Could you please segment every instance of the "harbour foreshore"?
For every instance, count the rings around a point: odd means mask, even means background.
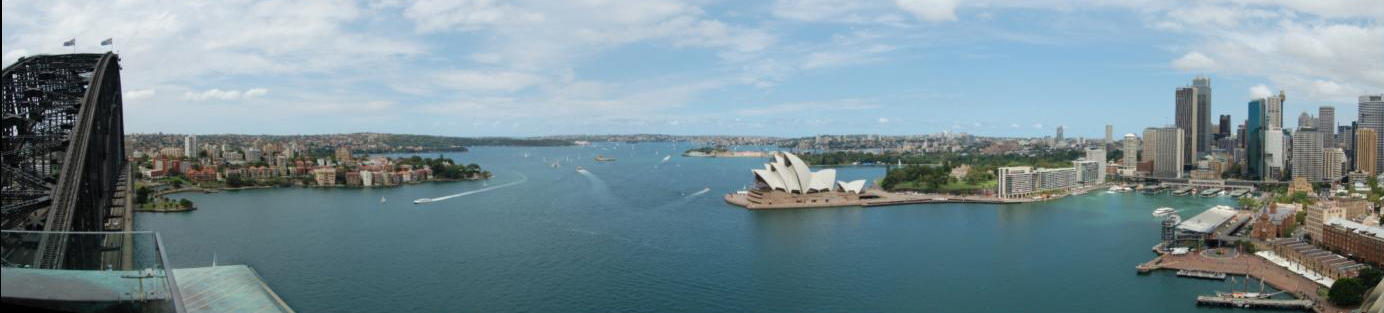
[[[1164,254],[1137,266],[1136,269],[1140,274],[1160,270],[1182,270],[1223,273],[1235,275],[1247,275],[1258,279],[1275,288],[1292,294],[1301,299],[1311,300],[1315,303],[1312,308],[1314,312],[1325,313],[1340,313],[1351,312],[1346,308],[1338,307],[1319,297],[1317,291],[1319,287],[1316,283],[1279,266],[1275,265],[1260,257],[1244,253],[1237,253],[1232,257],[1208,257],[1196,252],[1180,255]]]
[[[859,194],[855,194],[837,191],[802,194],[788,194],[781,191],[750,191],[726,194],[723,198],[727,203],[749,209],[784,209],[840,207],[867,207],[920,204],[965,203],[1007,204],[1028,203],[1058,199],[1071,195],[1080,194],[1105,187],[1105,184],[1077,189],[1069,193],[1047,197],[1033,198],[1002,198],[991,196],[929,193],[892,192],[876,188],[868,189]]]

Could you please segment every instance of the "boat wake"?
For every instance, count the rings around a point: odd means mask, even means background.
[[[424,198],[415,200],[415,204],[429,203],[442,201],[454,198],[485,192],[491,191],[524,183],[528,180],[527,176],[520,174],[520,179],[516,181],[498,185],[492,186],[450,195],[434,198]]]
[[[710,187],[706,187],[701,190],[688,195],[683,198],[688,199],[695,197],[708,193],[710,191]]]

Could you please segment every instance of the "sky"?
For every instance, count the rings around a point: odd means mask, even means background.
[[[5,66],[25,55],[115,51],[121,56],[126,132],[284,134],[376,132],[463,136],[656,133],[698,135],[928,134],[947,131],[993,136],[1050,136],[1060,124],[1068,136],[1103,137],[1105,124],[1113,124],[1117,136],[1174,122],[1174,90],[1201,74],[1212,78],[1214,115],[1230,114],[1237,125],[1245,119],[1248,100],[1282,90],[1286,93],[1285,127],[1295,126],[1299,113],[1335,105],[1338,125],[1355,120],[1359,95],[1384,93],[1384,0],[888,0],[783,0],[779,1],[663,0],[617,1],[595,0],[540,1],[454,0],[299,1],[5,0],[0,42]],[[76,38],[76,49],[61,43]],[[97,45],[111,37],[113,46]]]

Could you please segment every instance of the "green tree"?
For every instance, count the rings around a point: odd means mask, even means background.
[[[1332,303],[1341,306],[1352,306],[1360,304],[1367,287],[1357,278],[1344,278],[1335,281],[1328,292],[1328,300]]]
[[[1384,271],[1374,267],[1370,267],[1360,271],[1359,275],[1357,277],[1365,287],[1376,286],[1384,277]]]
[[[136,189],[135,195],[135,199],[137,204],[144,204],[149,202],[150,198],[150,190],[145,186],[141,186]]]
[[[188,208],[192,207],[193,203],[189,200],[184,198],[179,200],[179,206],[183,208]]]

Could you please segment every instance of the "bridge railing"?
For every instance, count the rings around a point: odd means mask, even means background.
[[[59,232],[2,230],[0,234],[0,265],[3,294],[0,298],[5,304],[62,311],[78,308],[89,310],[94,307],[107,312],[184,312],[181,296],[158,234],[153,232]],[[38,243],[46,240],[66,242],[69,249],[89,249],[93,251],[66,251],[67,259],[60,268],[42,268]]]

